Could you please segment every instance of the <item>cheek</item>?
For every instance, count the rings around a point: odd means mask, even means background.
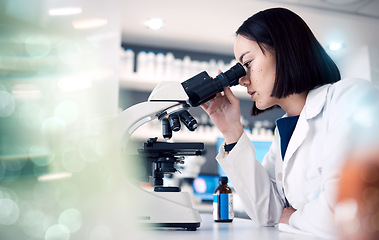
[[[259,95],[270,95],[272,91],[273,87],[273,82],[271,76],[264,74],[266,73],[262,70],[258,70],[252,74],[250,80],[251,78],[251,81],[254,85],[255,89],[261,94]]]
[[[264,64],[263,66],[260,62],[256,62],[251,68],[250,70],[250,74],[253,76],[254,80],[254,81],[258,81],[260,79],[265,78],[266,74],[266,72],[264,68]]]
[[[262,69],[258,68],[254,68],[250,69],[250,78],[251,82],[260,82],[262,78]]]

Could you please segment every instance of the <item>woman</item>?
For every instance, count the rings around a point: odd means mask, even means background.
[[[237,31],[234,50],[235,57],[246,69],[247,74],[239,80],[240,85],[244,86],[254,102],[252,115],[275,106],[280,106],[287,114],[277,121],[277,127],[272,145],[261,165],[256,159],[254,146],[246,135],[240,122],[240,104],[229,88],[224,88],[224,94],[218,93],[215,98],[202,106],[225,139],[225,144],[221,149],[216,159],[228,176],[241,200],[247,213],[253,221],[263,226],[273,226],[278,223],[288,224],[278,226],[290,228],[321,237],[334,237],[333,216],[333,208],[335,204],[335,188],[341,166],[351,146],[351,135],[355,129],[351,120],[367,94],[375,91],[368,81],[351,79],[341,80],[338,68],[320,45],[305,22],[295,13],[283,8],[276,8],[259,12],[246,20]]]

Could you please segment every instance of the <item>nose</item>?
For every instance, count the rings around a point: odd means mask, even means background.
[[[247,87],[249,85],[250,81],[248,75],[246,75],[242,77],[239,79],[239,84],[242,86]]]

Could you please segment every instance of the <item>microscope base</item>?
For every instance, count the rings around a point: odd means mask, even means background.
[[[138,208],[136,214],[139,223],[143,226],[165,228],[184,228],[190,231],[195,231],[199,226],[200,228],[201,218],[199,212],[192,207],[192,203],[187,192],[149,192],[137,187],[135,188],[138,202]]]
[[[200,228],[200,222],[196,223],[147,223],[146,226],[148,227],[165,228],[182,228],[187,230],[188,231],[196,231],[199,226]]]

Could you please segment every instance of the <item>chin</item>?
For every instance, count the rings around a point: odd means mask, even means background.
[[[271,105],[260,104],[256,102],[256,106],[259,110],[263,110],[262,111],[267,109],[273,106]]]

